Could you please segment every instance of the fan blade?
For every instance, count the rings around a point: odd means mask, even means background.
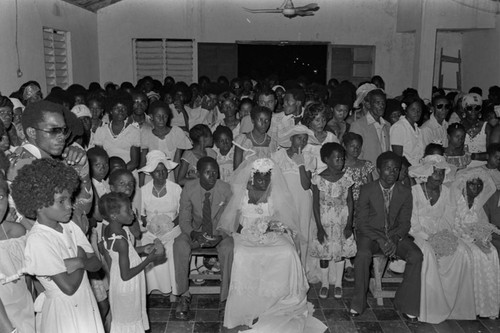
[[[295,14],[295,15],[303,17],[306,16],[313,16],[315,13],[312,11],[297,11]]]
[[[242,8],[248,12],[253,13],[281,13],[282,11],[282,9],[249,9],[244,7]]]
[[[301,11],[305,10],[306,11],[316,11],[320,8],[317,3],[311,3],[305,6],[295,7],[296,10]]]

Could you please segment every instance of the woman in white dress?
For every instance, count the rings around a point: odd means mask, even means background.
[[[429,155],[424,158],[421,164],[409,167],[409,175],[417,180],[417,184],[412,187],[413,205],[410,234],[415,238],[415,242],[423,253],[421,296],[419,321],[437,324],[447,319],[475,320],[476,316],[474,297],[473,274],[472,253],[466,244],[455,235],[454,218],[455,202],[453,202],[448,188],[442,185],[444,181],[448,179],[452,169],[443,156],[437,155]]]
[[[313,132],[303,125],[297,125],[284,132],[280,138],[280,146],[287,149],[281,149],[271,154],[271,158],[280,169],[292,196],[298,215],[300,231],[305,240],[300,243],[300,256],[302,264],[306,267],[306,261],[308,250],[309,231],[312,219],[312,202],[311,179],[311,174],[316,168],[316,161],[310,152],[302,151],[311,137],[315,141]]]
[[[484,169],[478,168],[460,170],[451,186],[452,202],[457,203],[454,213],[457,236],[462,239],[472,252],[474,292],[476,315],[483,317],[497,318],[500,310],[500,266],[497,250],[490,244],[491,233],[499,230],[489,223],[483,208],[484,204],[496,190],[494,182]]]
[[[142,187],[141,219],[145,227],[146,231],[143,235],[141,241],[143,245],[152,244],[156,238],[160,239],[166,250],[166,261],[152,263],[145,269],[147,290],[148,295],[154,290],[158,290],[164,294],[171,293],[176,294],[175,271],[173,257],[173,241],[181,232],[179,227],[175,222],[179,213],[179,202],[182,189],[179,185],[167,179],[169,174],[178,164],[167,158],[165,154],[158,150],[153,150],[146,155],[147,162],[146,166],[139,170],[150,175],[153,179]]]
[[[293,237],[301,237],[293,201],[280,171],[270,159],[262,158],[254,161],[245,161],[235,173],[233,184],[233,196],[221,217],[218,228],[234,237],[234,254],[229,293],[225,309],[224,326],[229,329],[243,324],[252,328],[246,332],[307,333],[324,332],[326,326],[312,316],[313,308],[307,301],[308,284],[294,245]]]
[[[326,164],[321,161],[320,152],[322,145],[331,142],[340,143],[337,137],[334,133],[325,130],[327,119],[332,117],[331,113],[327,107],[319,103],[311,103],[305,109],[302,124],[306,126],[313,131],[315,140],[311,140],[304,149],[304,152],[309,152],[314,157],[316,166],[315,174],[319,174],[327,168]]]

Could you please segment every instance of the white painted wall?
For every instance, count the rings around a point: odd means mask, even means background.
[[[496,17],[496,29],[473,31],[467,31],[463,33],[463,66],[464,90],[468,91],[473,86],[480,86],[483,90],[483,98],[487,98],[489,86],[500,85],[500,17]]]
[[[232,43],[236,41],[278,41],[282,40],[330,42],[335,44],[360,45],[372,45],[376,46],[375,65],[375,73],[385,78],[387,91],[391,96],[399,95],[404,88],[411,86],[414,50],[414,34],[396,33],[398,0],[321,0],[317,1],[321,8],[314,17],[288,19],[278,14],[251,14],[244,11],[242,7],[257,8],[272,8],[281,5],[281,0],[125,0],[100,10],[97,15],[98,25],[100,72],[101,82],[109,81],[120,82],[133,80],[132,38],[193,38],[198,42],[221,42]],[[308,1],[304,0],[293,1],[297,6]]]
[[[17,66],[17,59],[15,47],[15,29],[16,9],[14,0],[0,0],[0,46],[0,90],[4,95],[8,95],[19,88],[22,83],[33,79],[40,83],[45,95],[45,73],[43,51],[43,36],[42,32],[43,26],[70,32],[71,38],[72,70],[73,82],[88,85],[91,81],[99,81],[99,68],[97,42],[97,15],[93,13],[59,0],[18,0],[18,40],[21,69],[24,75],[18,79],[16,74]]]

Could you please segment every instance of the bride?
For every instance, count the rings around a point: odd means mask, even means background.
[[[293,205],[293,200],[282,175],[271,159],[262,158],[244,162],[235,172],[232,185],[233,195],[222,215],[218,228],[233,236],[234,240],[234,255],[229,293],[225,309],[224,326],[228,328],[244,325],[251,328],[248,332],[273,332],[280,333],[325,332],[326,326],[312,316],[313,306],[307,302],[307,292],[309,287],[294,244],[294,237],[300,237],[296,211]]]

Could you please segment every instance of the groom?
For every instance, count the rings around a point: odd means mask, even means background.
[[[388,258],[399,258],[405,260],[406,264],[403,281],[396,293],[394,301],[395,306],[403,315],[405,319],[412,322],[417,321],[420,309],[421,272],[423,256],[419,248],[408,235],[411,226],[412,204],[412,194],[410,189],[397,182],[402,159],[392,151],[381,153],[376,162],[379,179],[365,185],[361,189],[357,209],[356,219],[357,237],[357,253],[354,264],[355,272],[355,285],[354,296],[351,303],[350,315],[354,317],[358,316],[366,309],[366,301],[370,275],[370,266],[373,254],[383,252]]]
[[[232,193],[230,185],[218,179],[219,171],[219,166],[215,159],[207,156],[199,159],[197,163],[197,170],[199,178],[186,183],[181,194],[180,202],[179,225],[182,232],[175,240],[173,246],[173,251],[177,291],[180,296],[180,300],[176,308],[175,317],[181,320],[188,320],[190,299],[188,274],[189,276],[189,265],[192,249],[202,247],[217,247],[222,274],[221,295],[221,302],[226,300],[228,294],[230,275],[232,265],[234,244],[232,238],[215,230],[222,211],[229,201]]]

